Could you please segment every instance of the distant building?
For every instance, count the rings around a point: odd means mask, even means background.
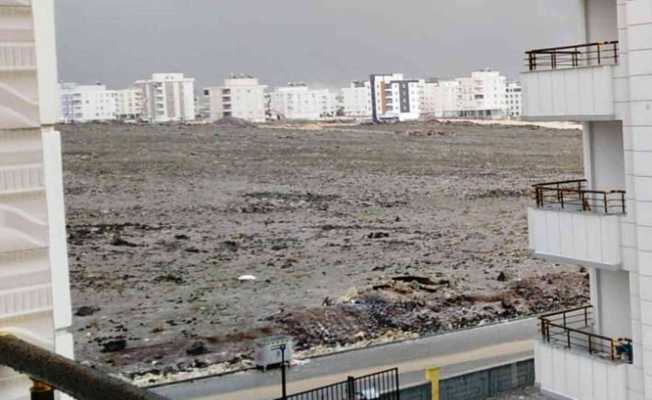
[[[423,86],[425,82],[422,80],[405,80],[402,74],[372,74],[370,78],[372,109],[372,119],[377,122],[394,120],[395,121],[402,121],[415,120],[419,119],[421,112],[421,100],[423,96]]]
[[[265,122],[266,118],[265,108],[265,91],[267,86],[259,84],[259,80],[251,76],[243,75],[233,75],[229,79],[225,79],[224,86],[218,87],[209,87],[204,89],[204,95],[209,108],[209,119],[215,121],[225,117],[234,117],[253,122]]]
[[[337,108],[336,96],[327,89],[311,89],[304,83],[289,83],[288,86],[276,88],[270,95],[270,111],[273,117],[292,120],[318,120],[322,118],[335,116]]]
[[[117,90],[116,93],[116,115],[118,119],[129,120],[136,120],[142,118],[143,106],[143,94],[141,90],[136,88],[127,88],[129,89]]]
[[[344,116],[359,118],[370,118],[372,114],[371,87],[369,81],[352,81],[349,87],[342,89],[342,104]]]
[[[461,101],[460,83],[456,80],[433,80],[425,83],[423,88],[422,111],[422,115],[430,116],[440,118],[444,118],[459,117],[462,108]]]
[[[522,111],[522,89],[520,84],[516,82],[511,82],[506,87],[506,112],[508,117],[513,118],[520,118]]]
[[[136,82],[135,86],[141,90],[143,95],[143,109],[142,118],[150,122],[161,123],[179,121],[190,121],[195,120],[194,83],[195,79],[186,77],[181,73],[156,73],[148,80],[141,80]]]
[[[89,85],[79,85],[75,83],[62,83],[59,87],[59,91],[61,111],[61,118],[64,123],[115,120],[117,115],[116,102],[117,91],[107,90],[106,86],[101,84]]]
[[[497,71],[485,70],[473,72],[471,76],[457,79],[460,85],[461,101],[461,116],[472,118],[500,118],[505,117],[506,111],[506,78]]]

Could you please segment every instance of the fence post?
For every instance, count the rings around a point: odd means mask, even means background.
[[[566,330],[567,337],[567,341],[568,349],[571,349],[571,342],[570,331],[568,330]]]
[[[396,368],[394,372],[395,381],[396,391],[396,400],[400,400],[400,395],[401,391],[400,388],[399,375],[398,368]]]
[[[592,336],[590,335],[588,335],[588,346],[589,354],[592,354]]]
[[[425,375],[425,379],[431,383],[431,400],[440,400],[440,368],[431,368],[426,370]]]
[[[600,43],[598,43],[597,46],[597,53],[598,65],[601,65],[601,50]]]
[[[626,206],[625,193],[623,192],[621,192],[621,196],[622,212],[624,214],[626,214]]]
[[[356,399],[355,386],[355,378],[350,376],[347,379],[347,400],[354,400]]]
[[[562,188],[559,193],[560,193],[560,199],[561,207],[562,209],[566,208],[564,206],[564,193]]]
[[[614,353],[614,342],[612,338],[610,341],[610,360],[613,361],[615,360]]]
[[[618,47],[618,43],[613,43],[614,53],[614,61],[616,65],[619,63],[619,56]]]
[[[608,197],[606,192],[604,192],[604,208],[605,214],[608,214]]]
[[[585,328],[588,327],[588,308],[584,308],[584,314],[585,324]]]

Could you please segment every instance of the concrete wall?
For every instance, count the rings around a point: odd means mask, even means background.
[[[533,119],[545,119],[567,121],[612,120],[614,113],[614,99],[613,66],[603,65],[604,66],[587,67],[546,71],[526,72],[520,75],[523,88],[523,117]]]
[[[529,247],[531,251],[540,256],[559,257],[585,266],[612,269],[619,269],[621,265],[620,228],[620,216],[609,216],[585,213],[529,208],[528,213],[528,221]]]
[[[617,0],[587,0],[585,12],[586,22],[586,29],[587,43],[597,42],[612,41],[618,39],[617,20]]]
[[[610,121],[608,122],[592,122],[588,124],[588,134],[589,136],[587,145],[590,147],[590,162],[591,174],[590,185],[593,190],[625,190],[624,158],[622,128],[622,124],[617,121]]]
[[[440,380],[440,400],[483,400],[491,398],[497,394],[527,386],[532,386],[535,382],[534,360],[524,360],[510,364],[492,367],[486,369],[447,378]],[[400,400],[432,400],[431,383],[424,384],[401,389]]]
[[[598,287],[596,293],[598,298],[593,298],[594,311],[600,313],[597,317],[599,329],[599,333],[604,336],[616,338],[623,337],[631,338],[631,333],[629,287],[629,273],[625,271],[614,272],[602,270],[595,270],[595,282]]]
[[[535,346],[536,380],[541,389],[562,398],[581,400],[627,400],[628,364],[616,363],[601,359],[597,357],[592,357],[585,353],[578,353],[538,341]]]

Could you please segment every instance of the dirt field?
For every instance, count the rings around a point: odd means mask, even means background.
[[[99,367],[113,368],[134,379],[148,372],[147,380],[183,372],[215,372],[251,365],[252,339],[274,333],[291,333],[302,356],[357,345],[429,334],[511,318],[586,302],[589,284],[585,272],[569,266],[556,266],[528,258],[526,210],[530,184],[578,176],[581,164],[581,138],[578,131],[525,127],[482,126],[431,122],[382,126],[284,127],[88,125],[60,127],[64,138],[64,165],[77,357]],[[238,280],[242,275],[253,275],[256,280]]]

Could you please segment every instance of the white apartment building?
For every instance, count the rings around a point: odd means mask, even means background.
[[[435,80],[424,83],[422,106],[422,115],[440,118],[450,118],[459,116],[462,108],[461,100],[460,83],[456,80]]]
[[[107,90],[106,86],[101,84],[87,85],[81,85],[74,83],[62,83],[59,87],[61,110],[61,119],[65,123],[115,120],[117,115],[117,93],[113,90]]]
[[[143,94],[141,90],[136,88],[126,88],[128,89],[116,90],[116,118],[123,120],[137,120],[141,118],[143,110]]]
[[[247,75],[233,75],[229,79],[225,79],[224,86],[218,87],[210,87],[204,89],[204,95],[207,99],[209,106],[209,120],[215,121],[225,117],[232,117],[254,122],[266,122],[265,93],[267,86],[260,84],[258,79]]]
[[[291,120],[318,120],[322,118],[335,116],[337,107],[336,96],[327,89],[311,89],[304,83],[290,83],[285,87],[280,87],[275,89],[270,96],[270,111],[273,117]]]
[[[505,105],[506,115],[511,118],[520,118],[522,111],[522,89],[520,84],[516,82],[509,82],[506,87],[506,92]]]
[[[142,118],[147,121],[157,123],[188,121],[194,120],[196,115],[194,97],[194,79],[186,77],[181,73],[154,73],[150,80],[142,80],[135,82],[136,88],[140,89],[143,95],[143,107]]]
[[[470,77],[457,78],[460,86],[461,104],[461,116],[471,118],[501,118],[505,116],[506,108],[506,78],[497,71],[485,70],[473,72]]]
[[[54,129],[59,115],[54,13],[54,0],[22,1],[0,1],[0,127],[0,332],[13,334],[27,341],[70,358],[74,358],[73,337],[69,331],[72,321],[66,240],[61,144],[60,134]],[[30,400],[31,379],[0,366],[0,397],[4,400]]]
[[[371,117],[372,113],[371,88],[369,81],[352,81],[349,87],[342,89],[342,104],[344,116],[364,119]]]
[[[579,121],[583,122],[584,180],[537,186],[537,203],[528,210],[530,249],[536,257],[586,266],[590,271],[591,307],[543,318],[540,341],[536,344],[536,380],[543,390],[563,399],[652,400],[652,45],[652,2],[648,0],[574,0],[583,9],[582,20],[575,21],[583,39],[582,43],[560,43],[561,47],[529,51],[529,60],[521,77],[523,88],[523,119],[541,121]]]
[[[409,80],[404,78],[403,74],[397,73],[392,74],[371,74],[370,81],[372,101],[372,118],[374,122],[389,121],[406,121],[419,119],[421,112],[423,94],[424,80]]]

